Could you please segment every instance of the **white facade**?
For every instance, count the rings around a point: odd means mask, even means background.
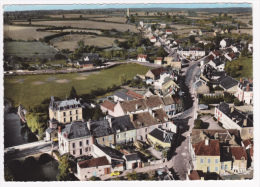
[[[253,43],[249,43],[248,46],[248,50],[249,52],[253,52]]]
[[[226,39],[222,39],[220,42],[220,44],[221,48],[225,48],[227,44],[228,43],[224,40]]]
[[[191,55],[195,57],[201,57],[205,56],[205,51],[195,50],[178,50],[177,53],[183,56],[190,56]]]
[[[146,58],[142,57],[138,57],[137,61],[142,62],[146,62]]]
[[[235,95],[238,99],[240,101],[245,103],[246,104],[253,104],[253,91],[251,91],[247,90],[249,91],[245,90],[247,89],[243,90],[238,86],[237,87],[237,91]]]

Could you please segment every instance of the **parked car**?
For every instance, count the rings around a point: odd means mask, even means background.
[[[116,176],[120,175],[120,172],[119,171],[115,171],[110,174],[112,176]]]

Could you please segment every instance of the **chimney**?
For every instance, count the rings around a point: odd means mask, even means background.
[[[109,116],[108,120],[110,128],[112,128],[112,118],[110,117]]]
[[[250,78],[249,77],[249,82],[252,83],[253,83],[252,79]]]
[[[58,132],[61,133],[61,128],[62,127],[58,126]]]
[[[243,126],[247,126],[247,118],[245,118],[243,122]]]
[[[166,130],[163,130],[163,138],[167,137],[166,136],[166,132],[167,134]]]
[[[230,107],[231,109],[231,113],[234,112],[234,106]]]
[[[136,111],[138,108],[138,104],[135,105]]]
[[[249,83],[247,83],[247,86],[246,91],[249,91]]]
[[[92,144],[94,144],[95,139],[93,134],[92,136]]]
[[[229,153],[230,152],[230,148],[228,146],[227,148],[227,152]]]
[[[129,114],[130,120],[133,124],[134,119],[133,121],[133,114]]]
[[[209,139],[207,137],[205,140],[205,145],[208,146],[209,144]]]
[[[240,84],[242,82],[242,78],[240,78]]]
[[[155,117],[155,113],[156,112],[152,111],[152,116]]]
[[[191,171],[192,170],[188,169],[188,175],[190,175]]]

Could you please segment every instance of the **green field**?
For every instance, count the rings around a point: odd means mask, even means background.
[[[238,80],[241,78],[253,78],[253,60],[252,56],[248,56],[250,57],[245,57],[237,59],[238,60],[240,61],[242,67],[241,70],[237,71],[237,73],[239,76],[235,78]],[[232,61],[233,62],[236,60]]]
[[[106,88],[115,84],[120,85],[120,75],[124,73],[128,79],[132,79],[136,74],[144,74],[151,68],[135,64],[124,64],[117,66],[110,69],[98,71],[91,74],[87,73],[75,73],[65,74],[43,75],[6,76],[4,76],[4,97],[13,101],[15,106],[19,104],[23,104],[26,108],[30,106],[31,108],[41,103],[44,99],[49,98],[51,95],[65,99],[67,93],[69,97],[69,93],[72,86],[74,86],[78,94],[84,94],[89,93],[91,89],[102,88]]]

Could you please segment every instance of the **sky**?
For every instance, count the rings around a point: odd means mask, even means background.
[[[243,3],[239,4],[230,3],[220,4],[211,4],[199,3],[197,4],[131,4],[125,5],[127,4],[114,4],[100,5],[96,4],[82,5],[5,5],[4,7],[4,11],[14,11],[35,10],[54,10],[61,9],[65,10],[80,9],[98,9],[119,8],[154,8],[158,7],[163,8],[220,8],[241,7],[252,7],[251,4],[247,3],[248,4]]]

